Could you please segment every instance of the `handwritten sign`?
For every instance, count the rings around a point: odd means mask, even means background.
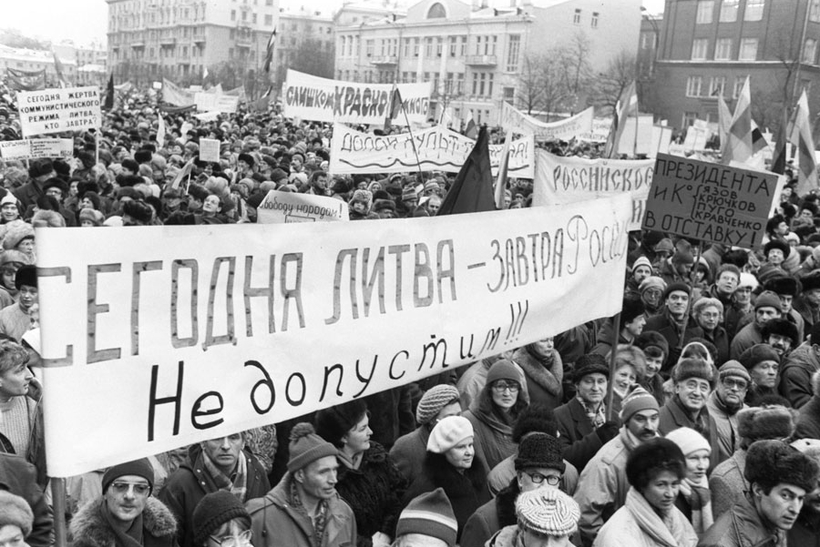
[[[412,382],[556,334],[588,320],[615,314],[621,306],[631,204],[627,195],[551,209],[530,209],[416,219],[377,220],[334,224],[334,229],[319,223],[264,225],[131,227],[89,231],[84,237],[84,252],[76,253],[76,229],[36,229],[44,374],[50,392],[45,407],[45,433],[49,476],[64,477],[290,418]]]
[[[326,79],[288,69],[286,87],[283,93],[284,116],[317,121],[383,125],[390,110],[392,84],[358,83]],[[429,108],[432,82],[403,84],[397,86],[402,99],[403,112],[392,122],[396,125],[405,125],[405,112],[410,123],[422,124],[426,121]]]
[[[207,139],[203,138],[199,140],[200,147],[199,154],[200,160],[207,162],[220,162],[220,141],[217,139]]]
[[[3,159],[10,160],[26,160],[42,158],[62,158],[67,159],[73,157],[73,143],[72,139],[23,139],[25,140],[5,141],[0,141],[0,155]]]
[[[18,92],[17,99],[22,133],[25,138],[33,135],[58,133],[68,131],[78,131],[89,128],[100,127],[101,117],[99,89],[95,87],[79,87],[73,88],[50,89],[28,92]]]
[[[563,120],[549,123],[543,122],[518,110],[508,103],[503,102],[501,124],[504,129],[534,135],[537,142],[560,140],[569,140],[592,131],[593,123],[593,108],[591,107],[575,115]]]
[[[257,208],[258,222],[262,224],[274,224],[312,222],[343,221],[349,221],[348,204],[341,200],[329,197],[271,190]]]
[[[533,182],[533,206],[551,206],[578,202],[615,194],[626,194],[632,198],[632,213],[629,225],[630,230],[639,230],[644,215],[645,205],[653,178],[654,160],[634,160],[586,159],[573,156],[563,157],[554,155],[539,149],[536,153],[536,163],[535,178]]]
[[[645,229],[668,232],[705,241],[747,248],[758,246],[761,241],[773,198],[777,188],[777,174],[751,170],[662,154],[656,160],[653,186],[648,197],[643,225]]]
[[[412,171],[419,169],[419,162],[422,170],[432,170],[457,173],[475,146],[475,141],[439,125],[429,129],[409,133],[381,136],[360,132],[338,123],[334,125],[329,171],[334,174],[351,174]],[[518,138],[511,143],[508,177],[530,178],[534,177],[535,147],[532,136]],[[499,167],[503,145],[490,145],[491,172],[496,175]]]

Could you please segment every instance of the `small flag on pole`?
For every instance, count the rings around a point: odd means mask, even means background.
[[[798,102],[794,120],[794,126],[792,134],[792,143],[797,146],[799,167],[798,182],[796,193],[801,196],[818,188],[817,168],[814,151],[815,152],[807,97],[805,88]]]
[[[496,181],[494,195],[496,208],[500,210],[505,208],[505,196],[510,149],[512,138],[512,129],[508,129],[505,139],[500,159],[500,163]]]
[[[625,89],[617,102],[614,114],[609,136],[606,143],[604,155],[610,158],[616,155],[627,120],[630,115],[637,115],[638,111],[638,100],[636,90],[635,81],[631,81],[633,82]]]
[[[732,116],[731,112],[722,94],[718,95],[718,109],[719,119],[718,128],[721,147],[723,147],[727,140],[729,131],[731,126]]]
[[[156,141],[160,149],[164,147],[164,143],[166,134],[166,128],[163,116],[160,113],[158,116],[158,126],[157,130]]]
[[[110,76],[109,81],[107,85],[106,95],[104,105],[104,110],[110,110],[114,108],[115,100],[115,91],[113,79],[113,72]]]
[[[390,107],[386,118],[384,127],[385,131],[389,131],[392,125],[392,120],[396,118],[401,110],[402,106],[402,100],[400,92],[396,84],[394,82],[393,88],[391,92]]]
[[[469,138],[475,139],[477,136],[477,127],[474,118],[473,111],[470,109],[466,111],[464,135]]]
[[[489,133],[484,125],[482,126],[474,147],[458,174],[452,186],[448,192],[436,216],[451,214],[472,213],[496,210],[493,195],[491,168],[489,152]]]
[[[747,161],[752,155],[752,123],[751,112],[750,79],[747,77],[737,102],[725,145],[723,149],[722,163],[727,166],[732,161],[743,163]]]
[[[59,82],[61,88],[70,87],[70,84],[64,75],[64,68],[62,63],[55,51],[52,51],[54,61],[55,69]]]
[[[270,67],[272,63],[273,59],[274,47],[276,39],[277,34],[277,30],[275,28],[270,35],[266,49],[266,55],[264,65],[264,69],[266,73],[270,73]]]

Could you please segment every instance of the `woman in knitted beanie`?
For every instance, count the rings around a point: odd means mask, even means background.
[[[666,438],[674,442],[681,450],[685,459],[686,471],[685,476],[680,484],[680,492],[675,504],[692,524],[696,532],[700,537],[714,523],[708,479],[706,475],[710,465],[711,446],[704,436],[693,429],[686,427],[681,427],[669,433]]]
[[[198,547],[250,547],[252,543],[251,517],[243,505],[236,496],[227,491],[219,490],[203,497],[194,510],[192,518],[192,526],[194,530],[194,544]]]

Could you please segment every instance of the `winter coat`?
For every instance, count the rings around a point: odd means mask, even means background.
[[[443,458],[437,458],[433,455],[427,454],[421,475],[417,476],[404,495],[403,506],[405,506],[416,497],[424,493],[431,492],[440,487],[443,488],[450,502],[458,524],[458,537],[460,537],[468,519],[479,507],[491,499],[490,495],[485,483],[486,473],[477,453],[471,468],[462,473],[448,463],[442,463]]]
[[[336,489],[339,494],[353,510],[356,520],[359,547],[369,547],[372,543],[371,538],[377,531],[392,536],[401,506],[401,501],[408,482],[393,463],[382,446],[372,440],[369,449],[363,453],[361,462],[357,470],[341,464],[338,470]]]
[[[501,490],[496,497],[483,505],[468,519],[463,531],[460,543],[460,547],[483,547],[491,537],[504,527],[517,524],[515,509],[515,501],[520,492],[516,482]]]
[[[796,439],[808,438],[815,439],[820,439],[820,396],[815,396],[806,404],[800,408],[795,434]]]
[[[718,518],[714,524],[700,540],[697,547],[775,547],[776,537],[773,532],[766,529],[762,523],[755,509],[744,495],[738,502]],[[803,545],[796,545],[793,547],[803,547]]]
[[[596,336],[597,343],[593,348],[590,353],[606,356],[611,351],[613,336],[614,324],[612,319],[607,319],[602,325]],[[631,345],[631,341],[626,339],[623,335],[619,333],[618,338],[618,344],[624,344]],[[620,327],[624,327],[622,323]]]
[[[712,510],[714,518],[716,519],[731,508],[738,500],[744,496],[744,492],[750,488],[744,477],[746,450],[739,449],[733,456],[713,469],[709,478],[709,487],[712,497]]]
[[[717,426],[714,419],[709,415],[708,406],[704,405],[700,412],[704,421],[707,425],[709,431],[703,431],[701,426],[691,419],[688,411],[684,409],[678,397],[676,396],[671,399],[660,409],[659,416],[658,434],[665,436],[672,431],[683,427],[687,427],[695,430],[702,434],[708,441],[711,448],[710,463],[710,469],[714,469],[719,464],[719,444],[717,436]]]
[[[164,487],[160,492],[158,497],[173,512],[180,524],[178,532],[180,547],[195,547],[193,541],[192,517],[196,506],[206,494],[216,492],[218,488],[210,474],[206,472],[203,461],[202,450],[199,444],[190,446],[188,460],[179,467],[168,479]],[[247,499],[263,496],[270,488],[267,476],[263,467],[259,461],[248,452],[243,450],[242,454],[246,461],[247,471]]]
[[[30,420],[30,432],[26,454],[19,454],[35,467],[37,474],[37,482],[43,490],[49,481],[46,472],[44,425],[42,398],[42,393],[33,391],[33,386],[23,400],[26,404],[27,412],[34,417]],[[9,439],[0,432],[0,452],[10,454],[16,453]]]
[[[374,394],[365,398],[368,408],[373,410],[370,417],[370,427],[374,433],[370,439],[380,444],[388,450],[392,447],[397,438],[413,431],[416,426],[414,412],[412,408],[410,386],[402,386]]]
[[[586,465],[602,447],[603,443],[593,427],[582,405],[577,399],[573,399],[555,409],[554,414],[555,420],[558,426],[559,436],[558,440],[561,444],[564,458],[573,464],[579,471],[583,471]]]
[[[561,404],[562,396],[563,362],[557,351],[551,350],[550,357],[541,358],[528,349],[531,346],[526,346],[517,350],[513,355],[512,360],[521,367],[526,377],[527,389],[531,404],[540,403],[551,409]]]
[[[714,390],[707,399],[707,406],[710,415],[716,424],[717,446],[719,454],[718,459],[718,464],[730,458],[738,447],[740,439],[737,430],[737,412],[730,415],[718,397],[717,390]],[[744,403],[740,410],[746,407]]]
[[[820,547],[820,514],[814,512],[804,504],[802,510],[791,530],[787,531],[787,542],[789,546],[798,547]]]
[[[666,339],[669,346],[669,353],[662,367],[662,371],[667,372],[676,364],[681,352],[683,346],[695,338],[703,338],[703,330],[692,320],[688,321],[686,330],[683,336],[683,343],[679,345],[680,339],[680,335],[678,327],[669,319],[666,310],[662,314],[648,318],[643,330],[646,331],[656,331]]]
[[[117,537],[102,512],[102,504],[105,503],[104,498],[100,498],[87,504],[79,510],[72,520],[69,529],[72,547],[124,547],[118,542]],[[175,547],[177,523],[171,511],[160,501],[152,497],[148,497],[142,514],[143,524],[143,547]]]
[[[26,538],[26,543],[31,547],[50,547],[53,542],[53,515],[52,510],[46,502],[42,489],[37,482],[37,469],[22,457],[17,455],[0,453],[0,488],[25,499],[32,510],[34,518],[31,534]]]
[[[724,363],[730,359],[730,339],[724,327],[718,324],[714,331],[710,334],[704,331],[704,338],[713,344],[717,350],[717,358],[714,365],[719,368]]]
[[[430,433],[428,429],[427,425],[421,425],[415,430],[397,439],[389,453],[390,458],[402,474],[407,480],[411,480],[420,474],[426,453],[426,448]]]
[[[485,386],[478,398],[474,401],[470,409],[462,415],[472,423],[474,431],[474,444],[476,454],[487,467],[487,471],[493,468],[504,459],[516,452],[517,446],[512,440],[512,425],[517,417],[511,413],[506,416],[507,420],[503,419],[492,400],[489,387]],[[519,390],[519,402],[522,394]]]
[[[289,500],[289,494],[292,476],[288,471],[277,486],[263,497],[249,500],[246,504],[246,508],[251,517],[254,547],[352,547],[356,545],[357,537],[356,519],[349,505],[337,494],[328,500],[327,518],[325,532],[321,545],[316,545],[313,536],[313,525],[310,518],[293,507]]]
[[[812,396],[811,377],[814,372],[820,369],[820,362],[811,343],[806,342],[793,350],[786,359],[780,370],[780,379],[779,390],[780,394],[791,402],[794,408],[798,409],[807,403]]]
[[[763,337],[761,329],[754,321],[741,329],[732,340],[730,347],[730,359],[738,360],[741,354],[746,350],[757,344],[763,343]]]

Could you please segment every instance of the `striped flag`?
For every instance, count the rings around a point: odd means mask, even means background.
[[[798,182],[796,193],[801,196],[818,188],[817,166],[814,153],[815,149],[813,139],[807,95],[805,88],[798,102],[794,118],[794,125],[791,142],[797,146],[799,166]]]
[[[494,197],[496,209],[500,210],[505,208],[505,197],[510,149],[512,138],[512,129],[508,129],[505,139],[501,155],[494,193]]]
[[[266,55],[264,65],[264,69],[266,73],[270,73],[270,67],[272,63],[273,59],[274,47],[276,39],[277,34],[277,30],[274,29],[271,34],[269,38],[268,43],[266,47]]]
[[[629,115],[638,115],[638,98],[637,98],[635,81],[632,81],[630,85],[626,88],[617,102],[610,131],[605,148],[604,156],[610,158],[614,156],[619,148],[621,138]]]
[[[402,106],[402,97],[396,83],[394,83],[390,98],[390,105],[388,113],[385,119],[385,123],[384,127],[385,131],[389,131],[392,125],[392,120],[396,118],[401,110]]]
[[[762,132],[753,119],[752,122],[752,153],[755,154],[767,148],[769,144]]]
[[[473,111],[470,109],[466,111],[464,135],[469,138],[475,139],[477,137],[478,131],[476,123],[475,123]]]
[[[722,94],[718,96],[718,107],[719,121],[718,126],[720,143],[722,148],[725,145],[731,125],[732,118],[732,114]]]
[[[171,184],[171,188],[177,189],[181,187],[182,182],[186,177],[190,178],[194,165],[195,157],[192,157],[183,167],[179,172]],[[185,187],[185,191],[187,194],[187,183]]]
[[[55,51],[52,51],[54,61],[55,69],[59,82],[61,88],[71,87],[70,82],[65,78],[64,73],[64,68],[62,63]]]
[[[731,124],[723,150],[722,163],[727,166],[732,161],[744,163],[753,155],[752,140],[752,124],[751,111],[750,80],[748,75],[738,98]]]

